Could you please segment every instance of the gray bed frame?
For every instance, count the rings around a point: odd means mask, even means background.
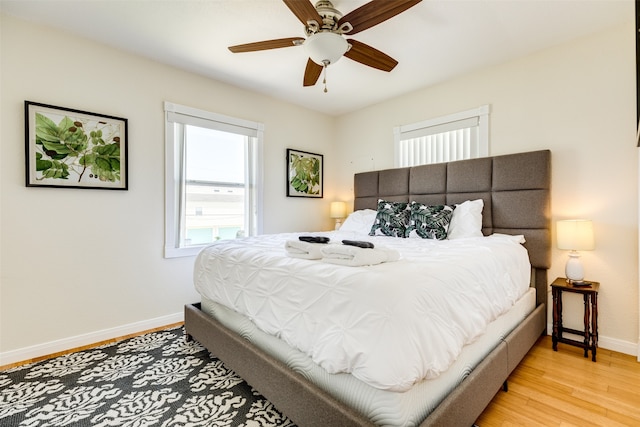
[[[531,286],[537,289],[537,307],[519,326],[497,344],[493,351],[442,401],[419,426],[471,426],[504,384],[512,371],[546,330],[546,309],[548,286],[547,271],[550,266],[550,199],[551,153],[547,150],[437,164],[359,173],[354,178],[354,210],[367,208],[376,209],[378,198],[393,201],[414,201],[430,204],[452,204],[483,198],[483,233],[524,234],[532,268]],[[198,341],[263,395],[300,427],[374,426],[370,420],[338,400],[242,337],[234,333],[200,310],[199,304],[187,304],[185,308],[185,333]]]

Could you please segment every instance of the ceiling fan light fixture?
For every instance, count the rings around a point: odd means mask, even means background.
[[[324,32],[320,32],[310,35],[305,41],[303,45],[310,59],[319,65],[325,66],[327,62],[331,65],[341,58],[348,49],[349,46],[345,38],[338,34],[326,31]]]

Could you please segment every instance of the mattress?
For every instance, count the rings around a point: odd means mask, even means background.
[[[466,346],[453,364],[444,372],[435,379],[421,381],[405,392],[397,392],[375,388],[348,374],[330,374],[312,361],[310,357],[279,339],[262,331],[248,318],[228,308],[206,298],[202,297],[202,310],[225,326],[259,347],[338,399],[381,426],[416,426],[437,407],[447,394],[451,392],[496,346],[504,338],[534,310],[536,301],[535,288],[529,288],[527,292],[515,303],[511,309],[497,318],[488,325],[484,334]]]
[[[408,390],[419,380],[438,377],[457,358],[463,347],[483,334],[488,324],[510,308],[528,288],[530,272],[528,256],[519,239],[512,236],[494,236],[448,241],[436,241],[429,239],[402,239],[383,236],[365,237],[376,244],[376,248],[361,251],[396,250],[401,254],[398,261],[363,267],[338,266],[317,260],[295,259],[285,253],[285,243],[299,236],[292,234],[279,234],[223,242],[204,248],[196,260],[194,276],[196,289],[204,297],[244,314],[262,331],[276,336],[308,356],[329,373],[348,373],[373,387],[396,391]],[[337,244],[348,236],[338,231],[326,234]]]

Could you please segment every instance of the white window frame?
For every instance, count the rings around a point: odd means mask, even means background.
[[[197,255],[205,245],[180,247],[179,237],[181,196],[181,176],[183,172],[184,150],[182,142],[175,137],[176,131],[174,123],[192,124],[198,126],[219,130],[250,135],[257,137],[256,152],[250,154],[255,160],[255,201],[256,215],[255,234],[262,234],[263,190],[263,150],[264,124],[227,116],[169,102],[164,102],[165,118],[165,237],[164,258],[171,258]]]
[[[401,165],[401,150],[400,141],[425,135],[464,128],[469,126],[470,121],[477,120],[478,134],[478,157],[487,157],[489,154],[489,123],[490,105],[486,104],[476,108],[411,124],[394,127],[393,131],[394,135],[394,163],[395,167],[402,167],[407,165]]]

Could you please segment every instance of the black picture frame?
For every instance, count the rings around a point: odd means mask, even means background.
[[[286,164],[286,174],[287,180],[286,185],[287,197],[296,197],[323,198],[323,155],[294,149],[287,149]]]
[[[41,187],[128,190],[128,120],[124,118],[61,107],[29,101],[25,101],[25,175],[27,187]]]

